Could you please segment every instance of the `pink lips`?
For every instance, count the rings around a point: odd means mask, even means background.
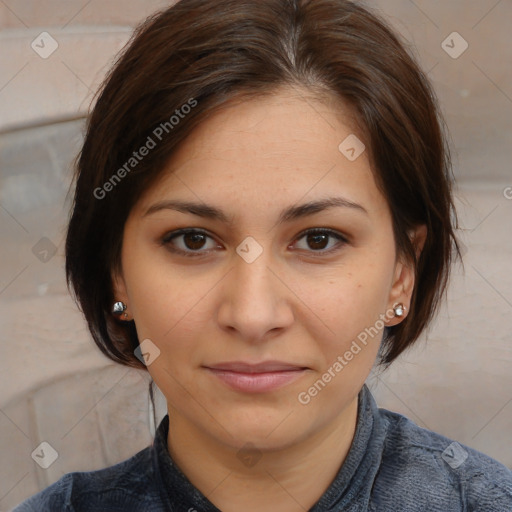
[[[281,387],[301,377],[306,372],[307,368],[279,361],[269,361],[253,364],[238,361],[221,363],[206,367],[210,372],[226,384],[233,389],[244,392],[253,393],[272,391]]]

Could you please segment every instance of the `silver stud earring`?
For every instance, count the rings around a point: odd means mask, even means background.
[[[404,314],[406,308],[401,302],[393,307],[393,310],[396,317],[402,317]]]
[[[126,310],[127,306],[126,304],[120,301],[116,301],[118,302],[115,302],[112,308],[112,313],[115,315],[121,315]],[[124,316],[127,317],[127,315],[125,312]]]

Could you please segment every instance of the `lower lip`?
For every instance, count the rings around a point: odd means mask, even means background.
[[[243,373],[231,371],[208,368],[210,372],[232,388],[238,391],[249,393],[258,393],[272,391],[288,384],[298,379],[305,373],[305,369],[285,371],[281,371],[262,373]]]

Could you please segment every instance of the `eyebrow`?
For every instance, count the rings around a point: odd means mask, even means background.
[[[337,207],[348,208],[368,215],[368,211],[361,205],[341,197],[330,197],[325,199],[315,201],[311,201],[300,205],[291,206],[283,210],[279,215],[278,224],[288,222],[324,211],[325,210]],[[163,200],[149,207],[143,215],[143,217],[153,214],[162,210],[175,210],[184,213],[189,213],[201,217],[219,221],[232,226],[232,220],[221,210],[214,206],[203,203],[175,200]]]

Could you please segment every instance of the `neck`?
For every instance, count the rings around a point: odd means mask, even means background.
[[[254,512],[268,509],[286,512],[303,512],[310,509],[321,497],[335,478],[349,451],[356,430],[358,396],[324,428],[287,447],[265,449],[256,445],[241,450],[223,443],[196,427],[174,409],[169,408],[169,420],[168,448],[172,459],[195,487],[222,512]]]

